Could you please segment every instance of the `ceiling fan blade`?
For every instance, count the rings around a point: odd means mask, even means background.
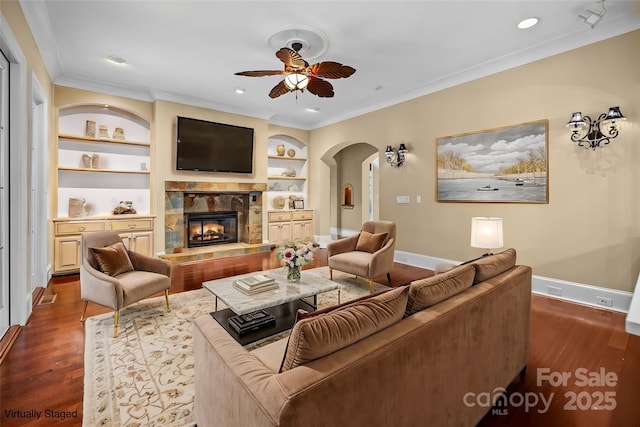
[[[273,87],[269,94],[269,97],[274,98],[278,97],[289,92],[290,92],[290,90],[285,84],[284,80],[280,81],[277,85]]]
[[[289,48],[283,47],[276,52],[276,56],[285,64],[285,68],[291,68],[295,70],[300,70],[308,67],[308,63],[295,51]]]
[[[287,73],[283,70],[258,70],[254,71],[248,71],[233,73],[236,75],[242,76],[259,77],[265,76],[280,75],[285,74]]]
[[[340,63],[329,61],[315,64],[309,67],[311,74],[318,77],[335,79],[338,78],[346,78],[354,74],[356,70],[352,67],[344,65]]]
[[[309,81],[306,89],[313,94],[322,97],[334,97],[334,90],[332,85],[328,82],[319,78],[313,76],[309,76]]]

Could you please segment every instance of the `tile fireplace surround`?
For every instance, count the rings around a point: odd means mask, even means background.
[[[165,254],[177,254],[190,251],[187,247],[186,236],[185,214],[195,212],[238,211],[238,242],[250,245],[258,245],[263,243],[263,231],[262,227],[263,219],[262,193],[267,189],[266,183],[233,183],[211,182],[173,181],[165,181]],[[226,246],[223,244],[215,246]]]

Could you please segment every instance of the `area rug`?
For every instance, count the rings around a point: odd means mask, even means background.
[[[194,389],[194,366],[192,342],[192,323],[199,315],[214,311],[215,297],[204,288],[192,291],[170,295],[171,312],[167,312],[163,297],[147,299],[121,310],[119,324],[120,330],[117,338],[113,338],[113,313],[90,317],[86,321],[83,415],[83,426],[129,426],[133,427],[152,426],[193,426],[195,422],[193,411]],[[367,281],[334,270],[333,280],[342,285],[341,300],[347,301],[369,293]],[[318,296],[318,306],[322,308],[337,303],[337,292],[327,292]],[[250,350],[286,336],[287,332],[246,346]],[[328,267],[312,269],[328,278]],[[386,289],[384,285],[374,284],[374,291]]]

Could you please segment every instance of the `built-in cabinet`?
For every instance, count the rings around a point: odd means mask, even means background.
[[[278,245],[282,244],[289,241],[300,242],[310,242],[314,240],[313,227],[313,211],[309,210],[296,210],[294,211],[269,211],[268,218],[269,242]]]
[[[278,245],[288,241],[313,241],[313,211],[307,210],[293,209],[293,200],[298,200],[302,202],[303,206],[307,206],[307,178],[308,174],[307,163],[307,145],[293,138],[282,135],[269,137],[268,146],[268,187],[267,191],[268,217],[268,236],[269,242]]]
[[[118,232],[129,249],[149,255],[153,254],[153,217],[151,213],[151,135],[149,123],[137,116],[126,111],[103,105],[84,105],[58,109],[57,179],[56,192],[57,215],[54,219],[54,274],[72,273],[78,271],[81,257],[80,242],[80,233],[84,231],[113,230]],[[137,214],[114,215],[113,211],[122,202],[130,202]]]
[[[78,219],[60,218],[54,220],[54,274],[76,273],[79,269],[81,260],[81,232],[112,230],[117,231],[128,249],[148,255],[152,255],[153,249],[153,217],[149,216],[129,215],[124,215],[120,217],[97,217]]]

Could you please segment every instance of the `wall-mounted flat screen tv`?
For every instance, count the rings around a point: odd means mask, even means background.
[[[177,116],[177,135],[176,166],[177,170],[185,170],[215,172],[242,173],[252,173],[254,137],[254,130],[249,128],[182,117]]]

